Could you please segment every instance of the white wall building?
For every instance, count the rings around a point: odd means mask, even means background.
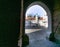
[[[43,20],[39,20],[40,26],[43,26],[47,28],[48,26],[48,16],[43,16]]]

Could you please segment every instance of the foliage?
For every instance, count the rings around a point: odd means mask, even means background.
[[[29,43],[29,39],[27,35],[25,35],[27,34],[23,35],[22,43],[22,47],[26,47]]]
[[[54,34],[56,33],[51,33],[49,39],[51,41],[55,42],[56,38],[55,40]]]

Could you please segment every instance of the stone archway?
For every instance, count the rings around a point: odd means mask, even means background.
[[[51,31],[52,33],[52,27],[51,29],[52,24],[50,23],[52,23],[51,18],[51,14],[49,9],[44,3],[37,1],[32,3],[27,7],[27,11],[31,6],[35,5],[39,5],[43,8],[44,8],[47,13],[48,17],[48,27],[49,28],[45,29],[47,34],[47,36],[45,36],[49,38]]]
[[[55,9],[54,9],[55,7],[54,6],[56,6],[56,5],[59,6],[59,3],[58,2],[56,3],[56,1],[54,2],[54,1],[48,0],[48,1],[47,0],[38,0],[38,1],[37,0],[29,0],[28,2],[27,0],[24,0],[24,3],[23,4],[24,4],[24,7],[23,8],[24,10],[23,10],[24,12],[22,12],[24,14],[20,16],[24,16],[24,17],[22,17],[24,20],[22,20],[22,23],[24,23],[23,21],[25,20],[24,18],[25,17],[26,8],[29,8],[29,6],[34,5],[36,3],[39,2],[38,4],[40,4],[47,12],[49,15],[48,15],[48,20],[52,23],[49,26],[47,30],[47,36],[49,38],[49,36],[52,31],[54,33],[54,31],[53,31],[55,27],[54,27],[54,25],[51,25],[54,24],[54,22],[52,22],[54,19],[53,19],[53,14]],[[24,29],[23,31],[19,31],[22,32],[22,34],[20,34],[24,36],[25,33]],[[37,1],[37,2],[34,2],[34,1]],[[51,14],[50,14],[50,11],[51,11]],[[25,27],[22,27],[22,28],[25,28]],[[41,1],[40,3],[39,1]],[[42,3],[42,2],[44,2]],[[45,4],[47,4],[45,5]],[[58,8],[56,7],[58,9]],[[49,10],[50,9],[50,11]],[[49,17],[51,17],[49,18]],[[24,39],[24,38],[22,37]],[[22,5],[23,6],[23,5]],[[47,7],[46,7],[47,6]],[[59,7],[60,8],[60,7]],[[51,15],[52,15],[52,16]],[[52,20],[51,20],[52,19]],[[48,22],[49,23],[49,22]],[[24,26],[24,25],[23,25]],[[52,28],[51,27],[52,27]],[[53,28],[54,27],[54,28]],[[53,28],[53,29],[52,28]],[[54,35],[54,34],[53,34]],[[22,43],[22,42],[21,43]]]
[[[47,13],[48,19],[48,28],[47,29],[39,30],[39,31],[27,34],[27,35],[29,38],[29,43],[33,43],[35,40],[39,40],[49,38],[49,37],[52,32],[52,27],[51,29],[52,24],[50,23],[52,23],[51,18],[51,14],[49,9],[44,3],[37,1],[32,3],[27,7],[27,11],[31,6],[37,5],[41,6]],[[41,35],[40,34],[43,34],[41,38]],[[31,30],[30,29],[30,31],[31,31]],[[40,33],[40,31],[41,31],[41,32]],[[44,32],[45,33],[43,33],[43,32]]]

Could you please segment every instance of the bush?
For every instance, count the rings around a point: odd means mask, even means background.
[[[22,42],[22,47],[26,47],[29,43],[29,39],[27,35],[25,35],[27,34],[23,35],[22,39],[23,37]]]
[[[55,42],[56,40],[54,36],[54,33],[51,33],[49,39],[51,41]]]

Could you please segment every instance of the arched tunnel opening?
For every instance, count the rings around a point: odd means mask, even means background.
[[[36,41],[43,40],[44,40],[48,39],[49,41],[49,37],[52,31],[51,26],[52,26],[51,22],[52,24],[51,18],[51,14],[49,9],[44,3],[40,2],[34,2],[32,3],[27,7],[25,15],[25,34],[28,36],[29,40],[29,44],[33,43],[32,44]]]
[[[48,29],[48,15],[47,15],[47,12],[46,12],[43,7],[40,6],[40,5],[36,4],[36,5],[33,5],[27,9],[27,11],[26,11],[26,15],[25,15],[25,33],[28,34],[29,38],[30,41],[31,39],[39,39],[43,37],[44,38],[44,36],[46,36],[46,34],[45,34],[47,29]],[[42,33],[43,35],[41,35]],[[43,35],[45,35],[43,36]],[[30,35],[29,35],[30,34]],[[39,34],[39,35],[38,34]],[[38,35],[38,36],[37,35]],[[40,36],[41,35],[41,36]],[[42,37],[41,36],[42,36]],[[37,37],[37,38],[36,38]],[[31,38],[31,39],[30,38]]]
[[[55,40],[55,38],[54,38],[55,36],[54,36],[55,34],[54,34],[54,31],[52,31],[52,23],[53,21],[52,21],[52,17],[51,16],[52,14],[50,13],[51,9],[48,7],[49,6],[43,3],[44,2],[36,1],[36,2],[32,2],[31,4],[28,3],[29,4],[28,7],[27,6],[25,7],[25,10],[24,13],[23,13],[23,11],[21,12],[24,14],[23,16],[24,17],[24,22],[23,23],[24,23],[24,27],[23,28],[24,28],[24,30],[22,35],[22,39],[21,39],[22,40],[22,43],[21,44],[22,44],[22,47],[59,47],[60,45],[56,43],[53,42],[51,42]],[[26,8],[28,8],[26,9]],[[26,5],[26,4],[25,4]],[[22,15],[21,15],[22,16]]]
[[[28,33],[26,34],[30,33],[35,32],[37,29],[40,30],[46,29],[44,30],[48,29],[48,16],[46,11],[39,5],[34,5],[32,6],[31,7],[27,9],[25,17],[25,33]],[[33,31],[34,29],[35,31]],[[31,31],[30,32],[30,30],[31,30]]]
[[[29,3],[26,3],[24,4],[24,7],[21,8],[24,8],[24,12],[23,12],[23,9],[22,10],[21,12],[22,12],[22,15],[21,16],[24,17],[22,19],[24,19],[24,20],[22,20],[23,22],[24,23],[23,28],[24,28],[23,32],[22,32],[22,39],[21,40],[22,40],[22,43],[21,44],[22,44],[22,47],[59,47],[60,45],[56,43],[53,42],[51,42],[55,40],[56,41],[55,39],[55,34],[54,31],[53,31],[54,29],[52,29],[53,28],[53,25],[52,24],[53,24],[53,14],[54,12],[53,12],[53,7],[50,6],[50,4],[48,3],[46,4],[46,3],[43,3],[43,1],[41,2],[40,1],[36,1],[36,2],[30,2],[28,1]],[[51,10],[51,13],[50,13]],[[30,4],[28,5],[28,4]],[[23,6],[23,5],[22,5]],[[53,5],[52,5],[53,6]],[[26,9],[27,8],[27,9]],[[22,26],[22,25],[21,26]]]

